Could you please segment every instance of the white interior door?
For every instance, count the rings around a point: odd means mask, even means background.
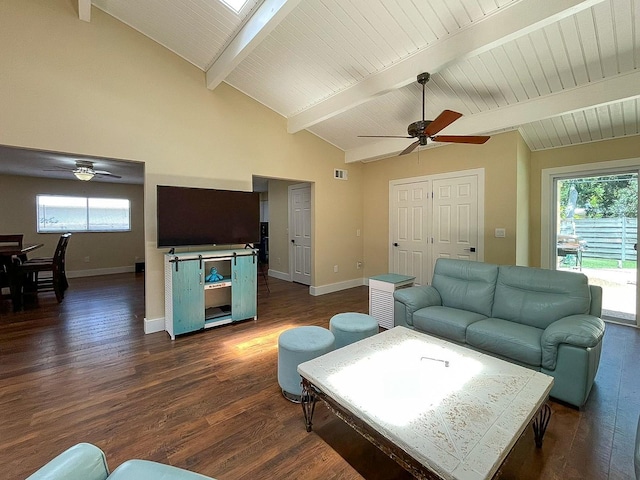
[[[462,259],[474,261],[478,261],[478,179],[476,174],[433,180],[433,260],[441,257]]]
[[[391,190],[391,203],[390,230],[392,265],[392,272],[405,275],[415,276],[415,284],[420,285],[426,284],[430,269],[429,257],[428,214],[430,206],[430,197],[431,193],[429,180],[419,182],[394,185]]]
[[[440,257],[464,259],[475,261],[483,261],[484,189],[484,169],[466,171],[408,179],[390,182],[390,243],[389,270],[394,273],[416,276],[416,284],[427,284],[431,282],[435,260]]]
[[[289,217],[290,251],[289,262],[292,281],[307,285],[311,285],[311,247],[312,243],[311,220],[311,188],[309,184],[301,184],[289,186]]]

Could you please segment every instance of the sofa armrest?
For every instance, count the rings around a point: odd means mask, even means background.
[[[541,338],[542,358],[542,366],[547,369],[554,370],[556,366],[557,354],[559,344],[567,344],[584,348],[591,348],[596,346],[602,339],[604,334],[605,326],[604,322],[600,318],[590,315],[580,314],[578,315],[573,315],[562,318],[550,324],[544,331]]]
[[[441,305],[442,303],[440,295],[436,289],[432,286],[415,286],[396,290],[394,293],[394,325],[413,326],[413,313],[422,308],[429,306]]]
[[[591,296],[590,309],[589,313],[594,316],[598,317],[602,317],[602,295],[603,295],[601,286],[593,285],[589,285],[590,291]]]
[[[105,456],[103,452],[96,446],[86,443],[80,443],[68,449],[57,456],[26,479],[29,480],[106,480],[109,474]]]

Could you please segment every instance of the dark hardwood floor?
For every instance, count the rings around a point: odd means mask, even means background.
[[[0,477],[8,479],[23,479],[61,451],[78,442],[91,442],[105,450],[111,469],[130,458],[150,459],[189,469],[220,479],[404,479],[410,476],[319,404],[314,418],[314,433],[305,432],[300,407],[282,398],[277,381],[277,336],[285,329],[299,325],[326,325],[333,314],[346,311],[368,311],[366,286],[318,297],[309,296],[307,287],[269,278],[271,293],[267,293],[263,279],[259,278],[258,321],[243,322],[169,340],[167,333],[143,334],[144,298],[143,275],[125,274],[71,280],[64,302],[58,306],[53,295],[40,294],[39,303],[15,315],[8,300],[0,302]],[[600,370],[588,404],[580,411],[551,401],[553,414],[542,450],[535,448],[531,431],[526,433],[514,450],[501,477],[515,479],[633,479],[633,444],[640,405],[640,330],[608,324]]]

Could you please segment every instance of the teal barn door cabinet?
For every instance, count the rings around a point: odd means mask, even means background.
[[[178,335],[248,319],[257,319],[257,250],[251,249],[175,253],[165,254],[165,328],[173,340]]]

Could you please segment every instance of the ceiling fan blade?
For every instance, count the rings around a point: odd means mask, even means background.
[[[409,139],[414,137],[407,136],[385,135],[358,135],[359,138],[404,138]]]
[[[449,125],[462,116],[462,114],[451,110],[445,110],[442,112],[425,128],[424,133],[425,135],[430,136],[434,135]]]
[[[55,171],[59,172],[62,171],[71,172],[74,170],[71,168],[56,166],[55,166],[51,168],[46,168],[42,170],[45,171]]]
[[[106,176],[108,176],[114,178],[120,178],[122,177],[111,173],[107,171],[94,171],[95,175]]]
[[[441,135],[437,136],[431,137],[431,140],[438,142],[463,143],[472,144],[483,144],[490,139],[490,136],[454,136]]]
[[[399,156],[411,153],[420,143],[420,141],[418,140],[409,145],[408,147],[399,154]]]

